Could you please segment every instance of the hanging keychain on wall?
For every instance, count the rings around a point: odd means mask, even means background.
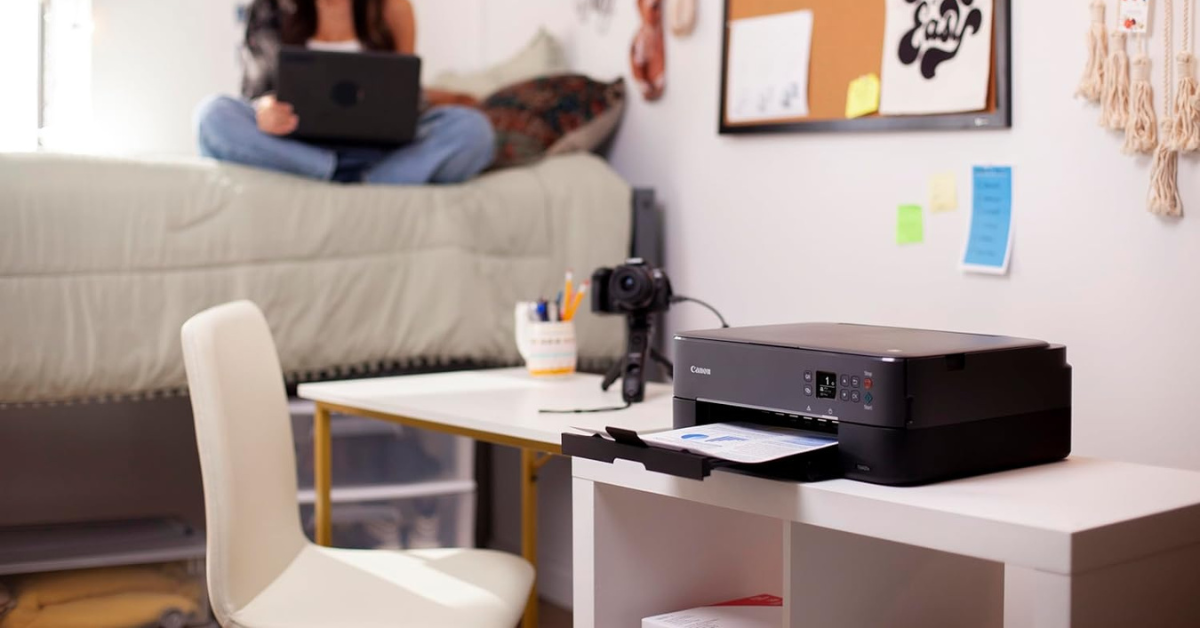
[[[656,101],[661,97],[665,89],[665,38],[663,30],[662,0],[636,0],[642,23],[631,47],[631,60],[632,74],[644,98],[648,101]]]
[[[576,9],[581,22],[587,22],[591,14],[595,14],[597,23],[597,30],[601,33],[606,33],[613,17],[614,0],[576,0]]]
[[[1131,63],[1130,107],[1123,150],[1129,154],[1152,155],[1158,143],[1158,122],[1152,86],[1152,64],[1149,54],[1151,0],[1119,0],[1119,27],[1133,37],[1136,53]]]
[[[1164,37],[1164,115],[1161,120],[1161,138],[1153,158],[1149,204],[1149,211],[1155,214],[1174,217],[1181,216],[1183,209],[1178,188],[1178,153],[1170,140],[1174,125],[1172,89],[1172,70],[1175,64],[1171,63],[1173,48],[1173,0],[1165,0]]]
[[[1093,0],[1091,4],[1091,11],[1092,21],[1087,36],[1087,44],[1088,56],[1084,73],[1077,90],[1076,94],[1091,102],[1100,102],[1104,86],[1104,73],[1107,56],[1107,34],[1105,25],[1106,7],[1104,0]]]
[[[1196,74],[1196,58],[1193,52],[1194,36],[1192,29],[1193,12],[1195,0],[1183,0],[1183,44],[1176,58],[1179,81],[1176,89],[1174,118],[1171,130],[1170,142],[1173,148],[1182,153],[1194,152],[1200,150],[1200,87],[1197,83]]]
[[[689,36],[694,30],[697,18],[697,0],[671,0],[668,13],[669,19],[669,27],[673,35],[680,38]]]

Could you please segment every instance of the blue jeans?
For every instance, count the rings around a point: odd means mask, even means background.
[[[420,117],[416,140],[395,150],[365,147],[340,148],[317,145],[266,134],[258,129],[254,109],[249,102],[226,96],[216,96],[204,102],[195,113],[200,153],[206,157],[323,180],[358,181],[375,184],[417,185],[431,183],[459,183],[474,177],[492,163],[495,153],[494,132],[488,119],[477,110],[456,106],[434,107]]]

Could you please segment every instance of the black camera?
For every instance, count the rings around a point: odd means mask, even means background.
[[[601,388],[607,391],[617,378],[623,378],[622,390],[623,398],[627,403],[643,402],[648,359],[653,359],[663,365],[669,375],[673,373],[671,363],[652,346],[655,316],[668,310],[674,298],[669,278],[662,270],[651,266],[641,259],[630,259],[624,265],[613,268],[602,268],[595,271],[592,277],[592,309],[594,313],[626,315],[628,331],[625,356],[607,373]]]
[[[650,266],[640,259],[630,259],[623,265],[616,268],[603,268],[596,270],[592,277],[592,310],[597,313],[620,314],[655,313],[668,311],[673,294],[669,279],[662,270]]]

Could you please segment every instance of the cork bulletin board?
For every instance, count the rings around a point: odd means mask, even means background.
[[[887,5],[885,0],[725,0],[719,130],[721,134],[777,132],[827,132],[938,129],[977,129],[1010,128],[1012,124],[1011,103],[1010,0],[993,0],[991,20],[992,32],[989,76],[984,107],[978,110],[920,115],[883,115],[876,113],[856,118],[846,118],[849,85],[853,80],[868,74],[883,75]],[[807,115],[732,121],[728,110],[731,66],[730,52],[733,23],[738,20],[788,14],[811,10],[811,47],[808,53]],[[958,0],[969,4],[973,0]]]

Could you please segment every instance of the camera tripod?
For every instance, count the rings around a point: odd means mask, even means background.
[[[638,403],[644,400],[647,361],[652,359],[665,369],[669,377],[673,377],[673,364],[660,352],[651,346],[654,323],[654,313],[632,313],[627,316],[628,332],[626,354],[610,368],[601,385],[602,390],[607,391],[618,378],[623,378],[622,387],[622,396],[626,403]]]

